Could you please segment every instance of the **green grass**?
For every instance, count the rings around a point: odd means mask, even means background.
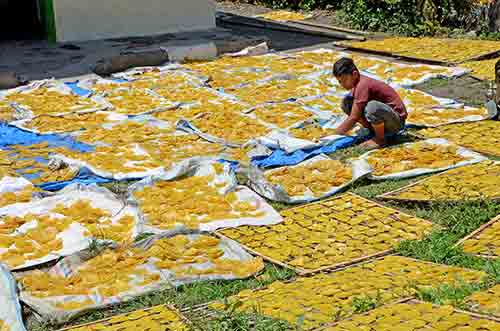
[[[206,322],[194,323],[194,330],[221,331],[244,331],[248,330],[257,331],[286,331],[295,329],[290,326],[287,322],[269,318],[263,316],[257,312],[253,314],[246,314],[238,312],[223,312],[218,314],[215,318],[207,323]]]
[[[353,312],[356,313],[363,313],[374,309],[381,305],[382,301],[382,299],[379,292],[376,296],[366,296],[354,297],[352,301]]]
[[[473,284],[462,283],[457,286],[445,285],[433,288],[421,288],[417,289],[416,297],[417,299],[441,305],[446,304],[450,304],[462,309],[465,309],[466,307],[465,299],[470,295],[475,292],[483,289],[488,287],[487,283]]]
[[[427,81],[423,84],[419,85],[419,89],[426,90],[434,88],[443,87],[445,87],[449,85],[453,80],[444,78],[434,78]]]

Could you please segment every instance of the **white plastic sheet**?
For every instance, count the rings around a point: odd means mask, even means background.
[[[480,107],[472,107],[459,104],[460,105],[452,105],[427,109],[409,108],[408,110],[408,114],[407,124],[414,125],[420,127],[437,127],[450,124],[459,123],[480,121],[494,118],[498,114],[495,102],[486,104],[484,108]]]
[[[97,124],[91,122],[86,124],[82,119],[82,126],[76,130],[66,129],[59,129],[54,128],[40,129],[35,128],[30,125],[33,121],[41,118],[41,116],[15,121],[8,123],[17,127],[26,131],[31,132],[38,134],[59,134],[76,132],[86,128],[87,126]],[[123,121],[127,119],[126,115],[116,113],[109,111],[96,111],[95,114],[105,116],[105,121],[102,122],[102,124]],[[46,116],[52,118],[56,117],[62,119],[60,120],[66,119],[67,121],[71,121],[71,118],[67,119],[68,114],[63,115],[55,116]]]
[[[69,158],[63,155],[58,154],[50,158],[53,160],[58,160],[71,167],[80,168],[86,168],[98,176],[112,179],[120,181],[123,180],[131,180],[142,179],[153,176],[158,177],[164,177],[173,178],[181,176],[185,174],[187,169],[191,169],[193,162],[194,164],[217,158],[212,156],[202,157],[194,157],[185,159],[175,163],[167,168],[161,166],[141,171],[120,172],[122,171],[114,172],[100,169],[88,162],[72,158]],[[147,157],[149,154],[137,144],[134,150],[137,155],[143,155]],[[131,161],[130,166],[137,165],[141,165]]]
[[[282,217],[263,199],[247,188],[243,186],[238,186],[235,177],[227,163],[223,165],[224,169],[223,173],[217,173],[213,161],[209,161],[193,165],[188,172],[184,172],[188,176],[213,176],[212,181],[207,185],[216,189],[221,196],[234,192],[236,196],[236,202],[248,203],[256,208],[256,212],[260,214],[259,216],[249,216],[229,218],[213,219],[206,221],[202,221],[207,215],[201,215],[198,213],[193,213],[200,221],[197,229],[190,229],[186,224],[179,220],[174,224],[162,226],[158,226],[151,222],[146,214],[142,213],[144,228],[146,232],[171,234],[188,230],[209,231],[214,231],[220,228],[235,227],[243,225],[268,225],[278,223],[282,221]],[[147,178],[133,185],[129,189],[129,201],[142,210],[141,203],[134,195],[135,192],[139,192],[160,182],[175,180],[175,176],[159,176]],[[167,198],[162,204],[175,211],[176,207],[175,205],[168,206],[169,202]],[[204,197],[195,196],[185,197],[188,199],[201,199],[204,203]],[[216,208],[213,212],[217,212]]]
[[[207,271],[203,273],[179,273],[172,269],[161,269],[155,262],[159,260],[154,257],[148,257],[141,263],[131,270],[126,268],[122,272],[127,272],[128,286],[122,291],[118,290],[116,295],[107,296],[104,292],[109,283],[97,283],[94,288],[88,289],[91,294],[67,295],[63,293],[45,297],[37,297],[22,285],[24,275],[20,278],[21,300],[39,314],[44,321],[64,322],[86,311],[105,307],[109,305],[127,301],[139,296],[164,289],[200,281],[223,279],[229,280],[247,277],[263,268],[263,262],[258,258],[254,258],[235,242],[228,239],[221,239],[216,247],[224,253],[219,258],[223,260],[233,261],[252,265],[245,275],[238,273],[241,271],[228,269],[223,273],[218,273],[211,260],[201,263],[194,262],[182,264],[182,270],[189,270],[189,268]],[[96,257],[86,254],[76,254],[62,260],[47,273],[51,275],[68,278],[79,274],[79,270]],[[148,250],[156,243],[162,240],[172,240],[164,235],[157,235],[138,242],[133,247],[135,251],[125,248],[126,256],[143,256],[140,254],[148,254]],[[107,270],[98,270],[109,275],[112,279],[119,276],[112,273],[119,272],[111,267]],[[67,308],[56,305],[61,304],[81,303],[86,303],[81,307]],[[203,235],[197,234],[185,235],[191,242]],[[155,275],[156,280],[144,284],[145,277]],[[187,250],[185,255],[178,258],[189,258]],[[172,237],[173,241],[179,237]],[[103,251],[101,255],[107,252]]]
[[[24,217],[28,214],[39,216],[49,216],[55,220],[65,218],[64,216],[53,211],[59,204],[68,207],[79,201],[88,201],[92,207],[107,211],[110,215],[110,223],[113,225],[117,224],[123,217],[130,216],[135,220],[128,238],[121,238],[126,241],[130,241],[143,231],[137,209],[124,203],[117,198],[113,193],[106,189],[95,185],[91,185],[71,184],[56,194],[52,196],[26,203],[17,203],[0,208],[0,216]],[[57,233],[56,238],[62,240],[62,249],[55,251],[51,251],[45,256],[31,260],[27,254],[24,263],[10,268],[13,270],[17,270],[35,266],[58,259],[58,258],[69,255],[84,249],[88,248],[93,239],[109,241],[105,238],[92,238],[91,234],[87,233],[87,227],[75,221],[70,224],[66,229]],[[26,232],[39,226],[38,221],[33,221],[19,226],[11,236],[21,235]],[[8,248],[0,248],[0,255],[7,252]],[[9,248],[15,247],[14,242]],[[0,224],[4,223],[0,219]]]
[[[62,95],[72,95],[73,93],[71,89],[62,82],[51,79],[47,80],[34,81],[27,85],[13,89],[4,91],[0,95],[0,99],[4,98],[9,95],[18,93],[27,94],[34,92],[39,89],[43,88],[60,93]],[[79,97],[83,100],[90,100],[94,102],[96,106],[75,110],[67,110],[69,111],[54,114],[50,114],[54,116],[76,113],[89,113],[107,109],[108,105],[101,97]],[[28,106],[12,102],[9,104],[16,109],[15,117],[16,120],[21,120],[35,117],[35,114]]]
[[[116,171],[117,172],[100,169],[88,162],[58,154],[51,157],[51,160],[62,162],[72,168],[86,168],[96,175],[102,177],[117,180],[124,180],[144,178],[150,176],[163,174],[166,170],[161,166],[140,171],[132,171],[128,172]],[[141,148],[138,144],[133,144],[133,150],[134,154],[140,156],[146,156],[149,154]],[[171,171],[182,169],[182,164],[177,164]],[[137,162],[131,161],[127,165],[134,166],[139,165]]]
[[[0,179],[0,194],[11,192],[17,192],[21,191],[26,188],[33,186],[31,182],[26,179],[22,177],[15,177],[5,176]]]
[[[442,138],[436,138],[417,142],[415,143],[409,143],[394,147],[404,149],[405,147],[409,147],[415,144],[430,144],[444,146],[456,146],[457,148],[457,154],[467,159],[464,160],[452,165],[436,168],[419,168],[378,176],[371,173],[370,178],[374,180],[388,180],[410,178],[426,174],[430,174],[444,171],[450,169],[481,162],[487,160],[488,158],[480,154],[459,146],[453,144]],[[358,159],[364,160],[369,164],[368,160],[370,156],[377,152],[377,149],[364,154]]]
[[[0,306],[0,330],[4,331],[26,331],[23,321],[21,308],[18,296],[16,282],[14,278],[7,268],[0,263],[0,302],[2,303]]]
[[[176,63],[172,63],[164,66],[154,67],[139,67],[130,69],[120,73],[116,73],[112,75],[114,78],[127,80],[128,81],[135,81],[139,79],[145,79],[156,80],[160,79],[164,77],[173,76],[177,77],[186,83],[190,83],[198,85],[204,85],[208,81],[208,77],[204,77],[196,76],[192,75],[185,70],[182,66]],[[157,75],[150,77],[144,77],[143,75],[148,73],[157,74]],[[177,86],[172,86],[173,89]]]
[[[248,185],[253,190],[268,199],[279,202],[292,204],[310,202],[328,197],[337,193],[343,190],[358,180],[368,176],[371,170],[366,161],[362,160],[355,160],[352,162],[346,163],[351,166],[352,174],[352,179],[338,186],[333,186],[328,190],[320,195],[316,195],[309,189],[302,195],[292,196],[279,184],[270,183],[266,178],[266,174],[271,174],[280,168],[275,169],[264,172],[256,168],[247,169]],[[313,164],[319,161],[332,160],[325,155],[319,155],[317,156],[299,164],[299,165],[288,167],[283,167],[288,169],[300,167]]]

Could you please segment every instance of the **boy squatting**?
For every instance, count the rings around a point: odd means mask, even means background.
[[[386,145],[387,139],[395,135],[404,128],[407,116],[407,112],[404,104],[402,100],[395,90],[387,84],[383,82],[361,75],[351,58],[341,58],[333,65],[333,74],[339,82],[342,87],[352,92],[342,100],[342,110],[349,116],[336,130],[337,134],[344,135],[348,132],[358,123],[371,131],[374,136],[371,140],[364,142],[361,146],[368,149],[380,148]]]

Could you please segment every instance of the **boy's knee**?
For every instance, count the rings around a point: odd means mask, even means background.
[[[379,123],[383,121],[383,118],[380,113],[381,108],[379,106],[378,102],[372,101],[371,101],[367,103],[367,104],[364,112],[366,120],[371,123]]]

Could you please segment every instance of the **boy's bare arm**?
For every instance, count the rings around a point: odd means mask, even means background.
[[[367,118],[361,117],[358,122],[364,127],[368,129],[372,129],[372,127],[370,123],[365,119]]]
[[[347,119],[341,124],[339,126],[336,130],[336,133],[340,135],[344,135],[352,129],[356,123],[360,122],[364,126],[365,123],[363,123],[362,118],[362,112],[361,110],[356,103],[354,104],[353,104],[351,113]]]

